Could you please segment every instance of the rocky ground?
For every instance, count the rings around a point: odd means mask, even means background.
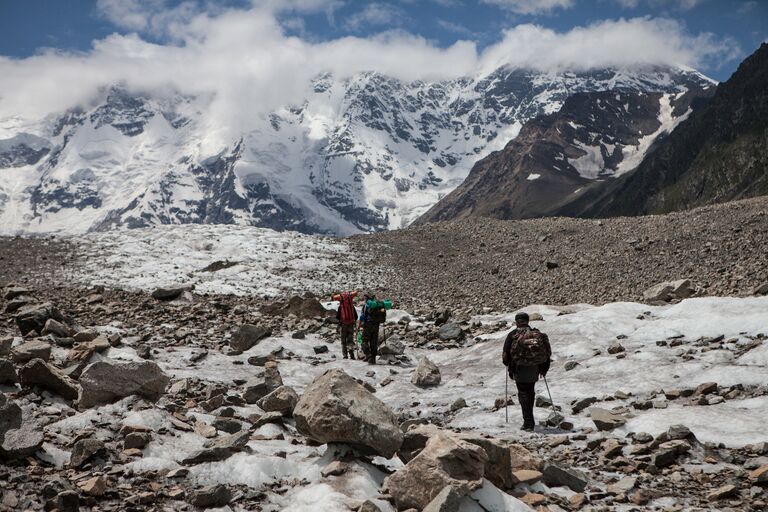
[[[727,211],[711,207],[685,217],[635,219],[641,230],[624,218],[596,223],[556,219],[510,223],[480,222],[428,227],[350,240],[352,244],[377,256],[382,274],[376,288],[397,295],[401,308],[390,312],[378,365],[341,360],[333,312],[311,294],[330,291],[321,281],[301,295],[225,294],[199,290],[211,284],[178,264],[179,275],[198,284],[124,289],[85,283],[81,269],[99,259],[98,250],[64,238],[3,239],[0,253],[0,510],[358,510],[491,511],[514,510],[764,510],[768,503],[768,439],[764,434],[768,392],[764,377],[768,363],[768,298],[751,296],[767,277],[765,254],[757,249],[768,236],[762,201],[746,201]],[[640,298],[647,288],[664,279],[690,277],[693,286],[678,284],[646,296],[646,304],[527,307],[534,323],[550,334],[555,354],[550,377],[556,408],[538,386],[536,433],[519,433],[520,414],[512,391],[509,403],[510,423],[505,422],[504,374],[498,363],[500,346],[518,304],[595,302]],[[487,289],[517,265],[534,286]],[[219,264],[208,272],[226,272],[231,285],[238,268]],[[678,303],[692,294],[736,294],[741,298],[695,298]],[[621,261],[635,269],[630,275],[617,273]],[[482,260],[475,268],[466,266],[472,252]],[[408,276],[413,277],[412,295],[403,295]],[[547,237],[533,246],[514,242]],[[733,224],[716,227],[718,214]],[[660,265],[659,254],[675,262]]]
[[[550,218],[515,221],[480,219],[434,224],[352,238],[350,242],[361,252],[372,254],[388,272],[384,292],[414,306],[425,305],[432,307],[460,303],[475,307],[488,306],[500,310],[509,310],[532,304],[602,304],[615,301],[640,299],[644,290],[659,282],[688,278],[707,295],[750,295],[768,279],[768,197],[753,199],[666,215],[596,220]]]

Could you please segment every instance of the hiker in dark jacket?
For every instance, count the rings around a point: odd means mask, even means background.
[[[355,332],[355,324],[358,318],[358,314],[353,302],[353,294],[346,291],[338,295],[339,303],[336,317],[339,324],[341,339],[342,354],[344,359],[356,359],[355,345],[356,341],[354,338]]]
[[[375,364],[378,349],[379,329],[380,323],[386,319],[386,312],[382,309],[379,311],[370,312],[367,303],[370,300],[375,300],[375,295],[371,292],[367,292],[363,295],[365,301],[359,319],[359,325],[362,329],[362,346],[365,357],[365,361],[371,364]]]
[[[535,423],[533,413],[535,394],[535,384],[540,376],[544,377],[549,370],[551,355],[551,347],[547,335],[529,326],[529,317],[527,313],[522,312],[515,315],[516,328],[509,333],[505,341],[502,357],[503,364],[508,368],[509,376],[515,381],[518,391],[518,397],[522,411],[524,421],[521,429],[527,431],[533,431]]]

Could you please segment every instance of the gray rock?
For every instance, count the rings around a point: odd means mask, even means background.
[[[7,384],[13,384],[18,382],[18,376],[16,372],[15,367],[9,360],[4,358],[0,358],[0,385]]]
[[[271,361],[266,363],[264,367],[253,377],[248,380],[245,385],[245,390],[243,394],[243,399],[249,404],[255,404],[262,398],[282,386],[283,382],[276,363]]]
[[[768,295],[768,282],[767,282],[756,287],[753,292],[754,295]]]
[[[162,301],[168,301],[173,300],[178,298],[185,292],[190,291],[194,289],[194,285],[181,285],[183,286],[164,287],[158,288],[153,291],[151,295],[154,299]]]
[[[27,295],[31,292],[27,289],[22,287],[16,286],[11,286],[5,289],[4,299],[9,301],[14,299],[20,296]]]
[[[13,337],[0,337],[0,357],[8,356],[11,352],[11,348],[14,340]]]
[[[40,334],[44,336],[51,334],[57,337],[65,338],[71,337],[74,333],[70,327],[61,322],[60,322],[53,318],[49,318],[46,322]]]
[[[680,440],[689,438],[694,437],[692,433],[689,428],[684,425],[680,424],[676,424],[669,427],[666,433],[669,440]]]
[[[598,401],[596,397],[587,397],[579,400],[575,402],[572,406],[572,414],[578,414],[594,403]]]
[[[357,512],[382,512],[380,508],[374,503],[370,500],[365,500],[359,508]]]
[[[299,400],[299,396],[292,387],[283,385],[273,391],[258,401],[257,405],[266,412],[279,412],[285,415],[291,415]]]
[[[390,335],[384,343],[379,346],[378,350],[378,354],[383,355],[402,355],[406,349],[404,344],[398,335]]]
[[[655,285],[643,292],[643,299],[647,301],[657,301],[668,302],[677,299],[682,299],[690,297],[695,293],[695,288],[690,281],[686,279],[664,282]]]
[[[574,369],[578,366],[579,366],[579,363],[575,361],[567,361],[564,365],[565,372],[566,371],[570,371]]]
[[[715,382],[707,382],[699,385],[695,390],[695,395],[706,395],[716,393],[718,389],[718,384]]]
[[[35,331],[41,334],[47,322],[51,318],[60,322],[66,321],[60,311],[51,303],[43,303],[41,304],[33,304],[22,307],[17,311],[14,317],[16,323],[20,330],[22,335],[26,335],[30,332]]]
[[[232,336],[229,343],[230,346],[233,350],[241,352],[248,350],[257,344],[261,340],[270,336],[272,330],[266,327],[249,324],[244,324],[239,327]]]
[[[126,435],[124,442],[124,449],[130,449],[135,448],[142,449],[150,442],[151,438],[148,432],[131,432]]]
[[[56,509],[60,512],[79,512],[80,508],[79,496],[77,492],[73,490],[66,490],[59,493],[56,497]]]
[[[450,322],[440,326],[438,333],[438,338],[444,341],[459,341],[465,338],[465,334],[463,330],[462,330],[460,326],[454,323]]]
[[[327,345],[317,345],[312,347],[315,354],[318,354],[327,353],[329,350]]]
[[[402,445],[403,435],[397,424],[396,418],[392,410],[341,369],[333,369],[325,372],[307,387],[294,410],[294,416],[298,431],[307,437],[322,443],[347,443],[390,459]]]
[[[86,461],[99,454],[103,454],[105,451],[105,444],[100,440],[92,438],[84,439],[78,440],[73,446],[70,459],[70,466],[76,468],[82,466]]]
[[[590,417],[599,431],[607,431],[612,430],[626,423],[626,419],[622,416],[605,409],[597,408],[590,408]]]
[[[462,497],[454,490],[452,486],[448,485],[436,495],[422,511],[423,512],[458,512]]]
[[[549,415],[545,421],[545,425],[552,427],[556,427],[560,425],[565,419],[563,415],[553,410]]]
[[[617,341],[613,341],[609,346],[607,350],[609,354],[613,355],[625,352],[625,348]]]
[[[34,339],[26,342],[13,348],[11,351],[11,357],[14,362],[19,363],[26,363],[34,359],[41,359],[45,361],[49,360],[51,356],[51,352],[52,348],[50,344],[38,339]]]
[[[398,510],[413,508],[422,510],[447,486],[451,486],[459,496],[464,496],[482,486],[485,467],[488,457],[484,450],[480,447],[442,432],[439,432],[430,438],[423,450],[403,467],[385,479],[384,487],[391,497]]]
[[[243,450],[246,446],[250,436],[250,432],[244,431],[218,438],[205,443],[203,448],[194,452],[187,457],[181,460],[181,464],[188,465],[193,465],[208,462],[212,462],[224,460],[228,458],[235,453]]]
[[[420,387],[430,387],[439,385],[441,381],[441,374],[439,368],[425,356],[420,359],[417,367],[411,376],[411,383]]]
[[[544,466],[543,475],[544,483],[549,486],[565,486],[576,492],[583,492],[586,488],[589,482],[587,475],[575,469],[565,467],[559,464],[549,463]]]
[[[40,426],[25,418],[20,406],[7,398],[4,394],[0,393],[0,460],[13,460],[33,455],[43,444],[43,432]]]
[[[152,401],[158,400],[164,393],[170,381],[169,377],[164,373],[156,363],[148,361],[121,363],[109,363],[101,360],[86,367],[79,379],[81,388],[78,400],[78,407],[82,409],[114,402],[128,396],[137,395]]]
[[[74,380],[64,374],[59,370],[51,365],[40,359],[33,359],[19,370],[18,374],[21,384],[28,387],[37,386],[59,395],[68,400],[74,400],[78,397],[79,391],[79,386]]]
[[[208,508],[213,508],[222,507],[228,504],[232,498],[232,493],[226,486],[219,484],[212,486],[206,487],[191,492],[189,502],[193,506],[205,509]]]

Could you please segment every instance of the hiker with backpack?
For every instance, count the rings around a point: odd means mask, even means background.
[[[350,292],[346,291],[332,297],[333,300],[337,300],[339,304],[336,317],[339,324],[339,329],[341,336],[341,342],[342,354],[344,359],[357,359],[355,348],[355,324],[358,318],[357,311],[352,300],[357,296],[357,292]]]
[[[533,432],[535,423],[533,413],[535,397],[535,385],[539,377],[545,377],[550,367],[551,347],[547,335],[529,325],[529,317],[527,313],[522,312],[515,315],[516,328],[509,333],[505,340],[502,357],[503,364],[507,367],[509,375],[515,382],[518,390],[518,396],[524,421],[521,430]]]
[[[378,350],[379,328],[380,324],[386,321],[386,307],[384,302],[377,300],[372,292],[366,292],[364,296],[365,302],[359,320],[359,324],[362,329],[362,346],[365,357],[365,361],[371,364],[375,364]]]

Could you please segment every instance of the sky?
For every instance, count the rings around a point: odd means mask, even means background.
[[[301,95],[305,81],[323,71],[345,76],[370,69],[406,80],[476,76],[502,65],[523,66],[548,71],[657,64],[692,66],[715,80],[726,80],[745,57],[768,39],[768,0],[393,0],[389,1],[345,0],[0,0],[0,115],[35,117],[81,104],[103,86],[119,82],[141,90],[177,89],[190,94],[212,93],[222,110],[239,108],[244,97],[266,109]]]

